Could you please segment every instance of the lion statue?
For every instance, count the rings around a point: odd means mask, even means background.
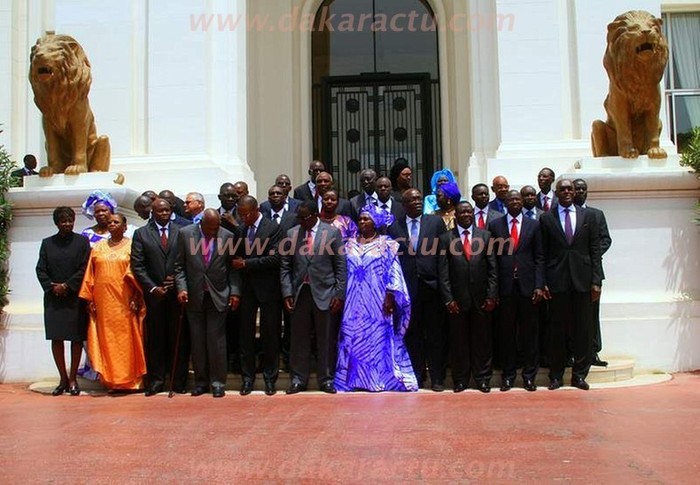
[[[40,169],[40,176],[50,176],[56,173],[75,175],[85,172],[108,171],[110,163],[110,144],[107,136],[97,136],[94,118],[88,99],[91,82],[91,67],[84,51],[78,42],[70,36],[48,33],[37,40],[31,50],[29,80],[33,90],[35,104],[43,114],[42,119],[49,165]]]
[[[659,116],[661,98],[659,85],[668,60],[668,44],[661,30],[662,20],[644,11],[629,11],[618,16],[608,25],[607,46],[603,60],[609,79],[609,92],[604,104],[608,121],[596,120],[592,126],[592,147],[594,156],[620,156],[626,158],[636,158],[642,153],[653,159],[662,159],[667,157],[666,151],[659,147],[659,138],[662,126]]]

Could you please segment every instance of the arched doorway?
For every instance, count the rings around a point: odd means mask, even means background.
[[[436,17],[426,0],[324,0],[317,10],[312,38],[312,75],[313,157],[324,161],[332,172],[341,191],[359,190],[359,172],[365,168],[373,168],[380,174],[387,174],[397,160],[405,159],[414,170],[414,184],[424,190],[429,189],[429,181],[433,171],[442,167],[438,39]]]

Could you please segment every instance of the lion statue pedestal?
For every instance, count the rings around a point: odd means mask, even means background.
[[[42,122],[45,135],[48,165],[40,169],[40,175],[45,177],[58,173],[73,175],[86,172],[108,171],[110,164],[110,146],[108,136],[97,136],[94,117],[88,101],[88,95],[91,84],[91,66],[83,49],[75,39],[66,35],[56,35],[50,32],[38,39],[31,50],[29,80],[33,90],[35,104],[42,113]]]
[[[668,44],[661,30],[662,21],[645,11],[629,11],[620,15],[608,25],[607,44],[603,62],[609,78],[609,93],[604,104],[608,116],[606,121],[596,120],[592,126],[592,148],[594,157],[617,156],[634,159],[644,154],[653,159],[665,159],[668,153],[658,145],[662,125],[659,116],[661,100],[660,84],[668,59]]]

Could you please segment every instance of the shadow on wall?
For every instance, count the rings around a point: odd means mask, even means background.
[[[700,226],[695,226],[688,222],[682,227],[676,227],[672,228],[671,251],[664,259],[663,264],[666,271],[666,290],[678,295],[668,324],[667,331],[676,335],[678,340],[677,351],[675,358],[675,367],[681,370],[692,370],[700,368],[700,358],[697,351],[700,347]],[[693,215],[692,210],[687,210],[687,221],[690,221]]]

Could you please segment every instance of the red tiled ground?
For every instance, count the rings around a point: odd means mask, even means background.
[[[48,396],[31,392],[21,385],[0,385],[0,470],[2,483],[45,482],[65,483],[182,482],[286,482],[467,481],[495,482],[575,480],[582,483],[697,483],[700,452],[700,373],[675,375],[671,382],[644,387],[583,391],[493,392],[487,396],[477,393],[364,394],[328,395],[314,394],[266,397],[260,392],[244,398],[230,392],[224,399],[176,395],[172,400],[163,395],[147,398],[142,395],[92,397]]]

